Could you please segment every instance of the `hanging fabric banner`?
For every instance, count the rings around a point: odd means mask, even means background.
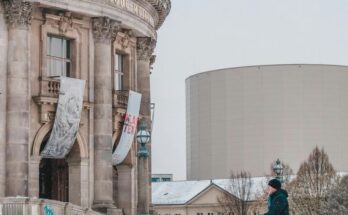
[[[44,158],[51,158],[58,159],[65,158],[70,151],[76,139],[77,134],[79,127],[81,114],[83,103],[83,97],[85,85],[85,81],[83,80],[64,77],[60,77],[60,92],[54,124],[48,141],[40,155]]]
[[[132,145],[135,133],[137,129],[137,124],[138,120],[141,101],[141,94],[138,93],[133,91],[129,91],[128,105],[127,110],[125,118],[122,132],[120,140],[112,156],[113,165],[117,165],[123,162],[127,155]]]

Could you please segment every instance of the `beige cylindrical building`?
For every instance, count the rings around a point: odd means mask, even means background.
[[[296,171],[315,146],[324,147],[337,171],[347,171],[348,135],[348,67],[331,65],[297,65],[281,65],[255,66],[223,69],[196,74],[186,79],[186,86],[187,176],[188,180],[229,177],[231,171],[248,170],[254,176],[269,174],[271,162],[278,158],[288,163]]]

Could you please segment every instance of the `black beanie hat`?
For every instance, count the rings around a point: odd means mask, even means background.
[[[281,184],[279,180],[277,179],[273,179],[269,181],[268,185],[278,190],[281,188]]]

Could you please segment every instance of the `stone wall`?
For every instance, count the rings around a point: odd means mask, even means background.
[[[15,198],[0,198],[0,215],[59,215],[103,215],[90,209],[77,206],[70,203],[61,202],[50,200],[32,198],[19,197]]]
[[[4,10],[2,4],[0,4],[0,197],[5,196],[5,186],[6,174],[5,170],[6,166],[5,163],[6,159],[5,154],[6,132],[6,102],[7,88],[6,90],[7,84],[7,51],[8,31],[5,22]]]

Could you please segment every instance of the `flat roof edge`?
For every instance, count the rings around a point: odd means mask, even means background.
[[[342,67],[346,67],[348,70],[348,65],[324,64],[318,64],[312,63],[314,64],[308,63],[293,63],[289,64],[269,64],[251,65],[243,66],[231,67],[216,69],[200,72],[189,76],[184,80],[186,81],[194,77],[213,72],[217,72],[235,69],[249,68],[264,67],[284,66],[323,66]]]

